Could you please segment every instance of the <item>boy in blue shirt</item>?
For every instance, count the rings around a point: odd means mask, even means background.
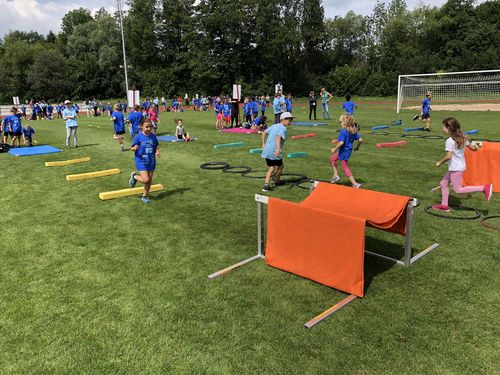
[[[425,125],[424,131],[430,132],[431,131],[430,127],[431,115],[431,104],[432,94],[429,90],[426,94],[426,96],[422,101],[421,111],[420,115],[415,115],[413,119],[413,121],[414,121],[420,118],[420,119]]]
[[[143,117],[144,117],[141,108],[138,104],[136,104],[133,111],[129,114],[126,120],[130,123],[130,134],[132,138],[136,138],[134,137],[140,132],[140,128]]]
[[[267,192],[271,191],[270,182],[271,177],[274,173],[275,186],[284,185],[280,180],[284,166],[282,159],[282,149],[284,145],[287,133],[286,128],[291,125],[293,118],[292,114],[288,112],[285,112],[280,115],[280,122],[273,125],[267,129],[262,134],[262,146],[263,150],[261,157],[265,159],[268,167],[268,170],[266,174],[265,181],[262,191]]]
[[[357,107],[355,103],[351,101],[351,97],[350,95],[346,95],[346,102],[343,103],[341,108],[343,108],[349,116],[353,116],[354,114],[355,109],[357,109]]]
[[[8,134],[11,138],[11,146],[13,147],[20,146],[20,139],[22,135],[22,128],[21,119],[22,115],[18,111],[16,107],[11,107],[11,114],[5,117],[3,123],[4,121],[4,135],[5,143],[7,142],[7,138],[5,135],[6,132],[5,129],[8,129]]]
[[[156,165],[156,158],[160,157],[160,151],[158,147],[158,141],[156,135],[151,132],[153,127],[152,122],[149,118],[144,118],[142,122],[142,130],[134,139],[130,149],[135,152],[135,164],[138,172],[132,172],[129,182],[130,188],[134,188],[137,182],[138,181],[144,184],[144,192],[141,200],[145,203],[149,203],[150,201],[147,195],[149,193]]]
[[[120,149],[123,153],[124,149],[124,139],[123,135],[125,134],[125,126],[124,117],[120,107],[118,104],[115,104],[114,109],[114,111],[111,116],[111,120],[113,121],[114,129],[114,139],[120,140],[119,141],[120,145]]]
[[[290,93],[287,96],[286,100],[285,98],[286,111],[292,113],[293,107],[292,101],[292,97]]]
[[[275,123],[279,123],[280,121],[281,115],[286,109],[286,102],[282,94],[278,91],[275,96],[275,98],[273,101],[273,108],[275,116]]]
[[[35,131],[29,124],[24,128],[23,127],[22,132],[24,140],[24,144],[30,147],[33,145],[33,141],[35,143],[37,143],[35,139],[34,138]]]

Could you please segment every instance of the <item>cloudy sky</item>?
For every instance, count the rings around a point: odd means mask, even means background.
[[[21,30],[25,31],[34,30],[44,34],[51,30],[57,33],[60,29],[61,17],[70,10],[83,6],[94,11],[102,7],[113,10],[113,0],[0,0],[0,38],[10,30]],[[370,13],[377,0],[356,0],[348,2],[341,0],[324,0],[323,2],[327,18],[337,15],[344,15],[350,10],[365,15]],[[429,5],[442,5],[446,0],[406,0],[410,9],[422,3]]]

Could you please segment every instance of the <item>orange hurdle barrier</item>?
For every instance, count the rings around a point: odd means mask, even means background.
[[[402,146],[407,144],[407,141],[398,141],[394,142],[382,143],[377,143],[376,146],[378,148],[393,147],[397,147]]]
[[[346,298],[305,324],[308,329],[355,299],[364,296],[364,254],[374,255],[407,267],[440,245],[436,243],[412,257],[411,237],[413,208],[418,204],[415,199],[403,196],[318,182],[313,182],[313,192],[302,203],[295,203],[256,194],[258,222],[258,244],[257,255],[208,276],[210,280],[259,258],[265,258],[267,265],[287,271],[351,294]],[[404,256],[402,261],[364,249],[366,225],[405,236]],[[268,204],[267,237],[265,252],[263,246],[263,204]]]
[[[476,151],[472,151],[466,148],[465,155],[467,168],[463,176],[463,182],[465,186],[469,186],[484,185],[492,183],[494,192],[500,192],[500,143],[496,142],[483,142],[482,146]]]
[[[299,139],[312,137],[318,135],[314,133],[309,133],[311,134],[297,135],[290,137],[293,139]]]

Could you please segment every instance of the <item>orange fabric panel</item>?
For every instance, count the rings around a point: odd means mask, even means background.
[[[364,255],[365,219],[344,215],[274,198],[269,198],[266,252],[266,264],[298,275],[328,286],[360,297],[364,296]]]
[[[466,149],[465,154],[467,168],[463,177],[463,182],[465,186],[469,186],[484,185],[492,183],[494,184],[494,192],[500,192],[500,143],[488,142],[484,142],[482,147],[475,152],[468,149]]]
[[[410,198],[409,197],[374,191],[363,189],[356,189],[349,187],[320,182],[314,190],[300,205],[308,207],[321,209],[330,212],[366,219],[369,225],[378,228],[403,235],[406,233],[406,208]]]

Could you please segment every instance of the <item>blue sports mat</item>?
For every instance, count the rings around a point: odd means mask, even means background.
[[[17,148],[12,148],[10,149],[9,154],[16,156],[27,156],[45,154],[53,153],[62,152],[62,150],[52,146],[46,145],[42,145],[44,146],[23,147]]]
[[[324,126],[328,125],[328,123],[314,122],[293,122],[292,125],[301,126]]]
[[[166,135],[164,136],[157,136],[158,141],[169,142],[174,142],[172,143],[179,142],[184,142],[184,140],[180,140],[176,138],[178,137],[171,135]],[[196,138],[192,138],[191,141],[196,140]]]

